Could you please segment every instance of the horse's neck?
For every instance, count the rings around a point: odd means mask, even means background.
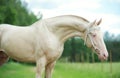
[[[82,19],[79,18],[79,19],[75,17],[55,17],[57,18],[53,18],[46,20],[46,24],[50,30],[52,32],[59,38],[61,42],[64,42],[69,38],[76,36],[83,37],[83,32],[86,28],[87,24],[86,26],[87,22]]]

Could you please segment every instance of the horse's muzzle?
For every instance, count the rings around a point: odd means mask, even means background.
[[[101,61],[107,60],[108,58],[108,53],[101,53],[103,54],[99,54],[98,56]]]

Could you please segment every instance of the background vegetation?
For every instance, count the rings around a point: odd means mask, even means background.
[[[23,2],[22,2],[19,0],[0,0],[0,23],[4,23],[9,24],[18,25],[22,26],[29,25],[35,22],[36,20],[37,22],[37,19],[35,15],[27,9],[27,3]]]

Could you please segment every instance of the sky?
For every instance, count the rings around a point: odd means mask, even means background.
[[[92,21],[96,20],[100,20],[98,19],[102,18],[101,29],[103,32],[108,31],[109,33],[117,35],[120,34],[120,0],[21,0],[24,1],[27,3],[27,8],[31,11],[38,17],[42,14],[43,15],[43,19],[46,18],[48,18],[61,15],[77,15],[83,17],[92,22]]]

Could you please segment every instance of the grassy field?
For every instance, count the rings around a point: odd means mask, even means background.
[[[120,78],[120,63],[113,63],[112,66],[112,71],[111,73],[110,64],[108,63],[93,63],[95,64],[86,63],[80,64],[82,63],[57,63],[54,70],[53,74],[53,78]],[[0,67],[0,78],[35,78],[35,66],[30,66],[17,63],[8,63],[4,65],[5,66]]]

